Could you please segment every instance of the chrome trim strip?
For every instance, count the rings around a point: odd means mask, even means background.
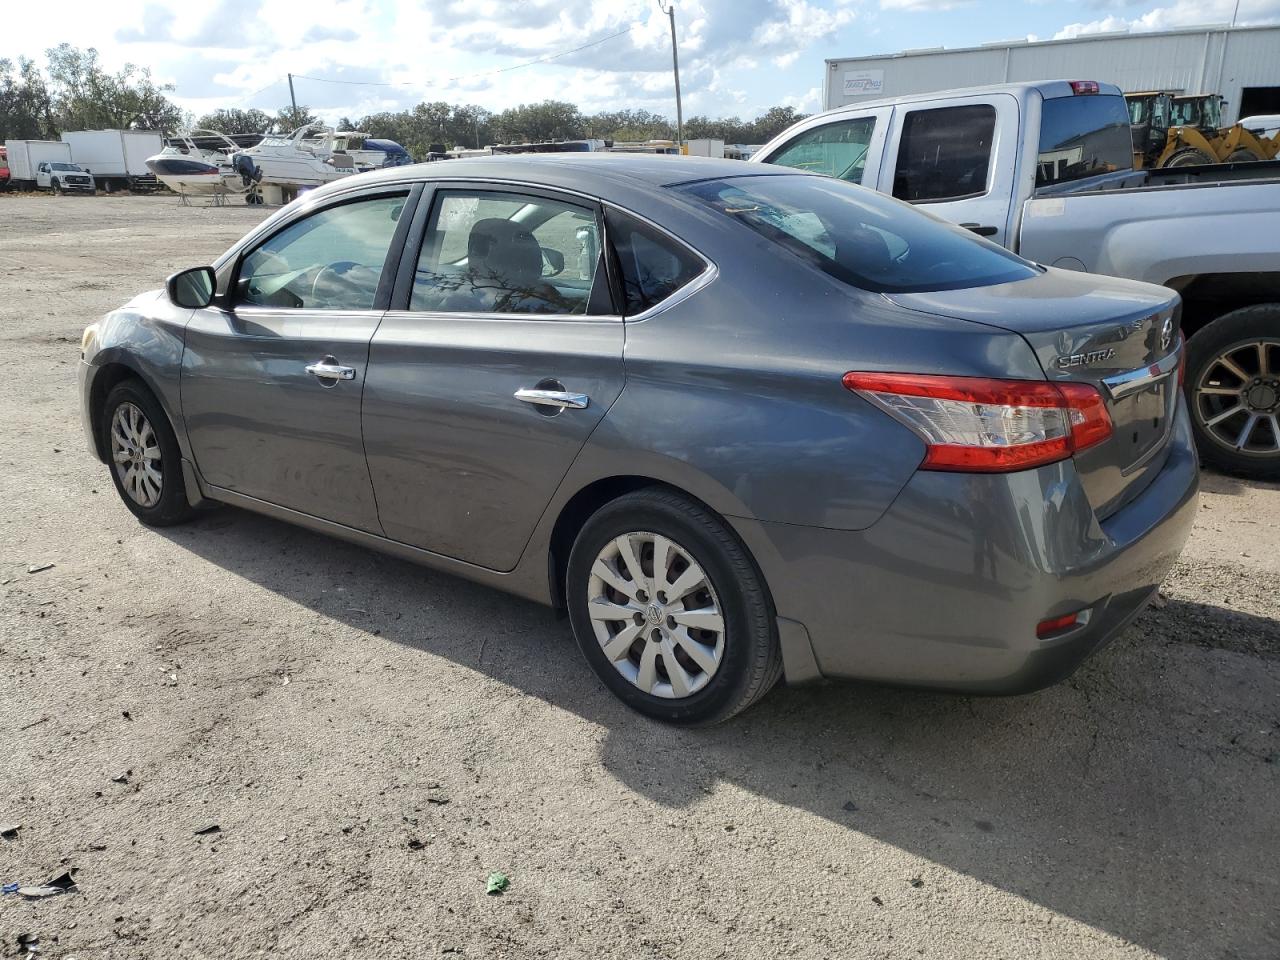
[[[1178,368],[1185,345],[1184,340],[1180,337],[1178,344],[1168,355],[1152,364],[1106,378],[1101,381],[1112,398],[1118,399],[1131,393],[1146,389],[1159,380],[1175,372]]]

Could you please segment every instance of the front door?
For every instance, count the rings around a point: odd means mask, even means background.
[[[182,404],[190,445],[202,478],[216,487],[369,532],[381,533],[362,442],[360,411],[368,364],[369,343],[391,291],[385,264],[398,262],[408,222],[401,224],[408,190],[342,199],[292,222],[243,255],[227,303],[196,311],[188,326],[182,368]]]
[[[569,466],[621,390],[624,324],[613,307],[603,262],[599,210],[589,202],[547,193],[493,186],[482,189],[439,189],[434,194],[417,259],[406,258],[395,304],[373,336],[364,401],[364,440],[383,529],[393,539],[499,571],[513,568]]]

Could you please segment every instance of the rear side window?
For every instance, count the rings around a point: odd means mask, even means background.
[[[608,234],[618,258],[625,301],[625,315],[631,316],[657,305],[696,278],[705,268],[705,262],[675,241],[636,219],[614,210],[607,210],[606,217]]]
[[[871,190],[829,178],[798,175],[736,177],[695,183],[678,189],[845,283],[873,292],[910,292],[967,288],[1019,280],[1037,275],[1035,268],[1025,260],[958,227]]]
[[[875,117],[862,117],[833,123],[806,131],[787,144],[765,162],[823,174],[856,183],[862,183],[868,150],[875,127]]]
[[[894,179],[893,197],[913,203],[955,200],[978,196],[985,193],[995,128],[996,109],[987,103],[911,111],[904,121]]]
[[[1133,146],[1129,111],[1122,96],[1082,95],[1043,100],[1036,186],[1042,187],[1133,167]]]

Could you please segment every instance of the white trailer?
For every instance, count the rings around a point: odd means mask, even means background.
[[[117,130],[68,131],[62,134],[62,141],[69,145],[74,162],[92,174],[97,184],[107,192],[126,189],[139,190],[155,190],[159,185],[154,175],[146,166],[146,159],[160,153],[164,147],[163,137],[158,133],[149,131]]]
[[[71,148],[68,144],[58,141],[24,140],[6,140],[5,144],[10,172],[10,188],[18,190],[36,189],[39,164],[46,162],[72,162]]]
[[[723,140],[717,139],[692,139],[687,142],[687,155],[692,156],[699,156],[717,158],[725,158],[725,144]]]

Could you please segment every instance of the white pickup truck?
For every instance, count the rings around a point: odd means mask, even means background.
[[[802,120],[759,150],[751,160],[825,173],[885,192],[967,228],[1049,268],[1083,270],[1157,283],[1176,289],[1183,297],[1182,328],[1188,339],[1186,388],[1201,457],[1220,468],[1255,478],[1280,479],[1280,162],[1250,163],[1134,171],[1128,113],[1119,87],[1092,81],[1049,81],[984,87],[852,104]]]

